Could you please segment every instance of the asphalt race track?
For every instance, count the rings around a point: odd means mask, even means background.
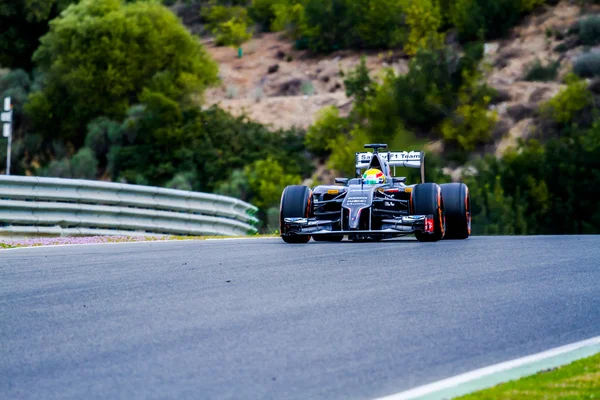
[[[560,237],[476,237],[463,241],[417,243],[414,239],[375,243],[311,243],[304,245],[286,245],[280,239],[207,241],[63,247],[0,251],[0,399],[368,399],[401,391],[477,368],[600,335],[600,236],[564,236]]]

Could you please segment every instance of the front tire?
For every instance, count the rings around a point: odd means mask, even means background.
[[[467,185],[463,183],[450,183],[440,185],[444,201],[446,221],[446,233],[444,239],[465,239],[469,237],[471,233],[471,210],[470,197]]]
[[[416,184],[411,193],[412,213],[415,215],[433,215],[434,229],[433,233],[423,232],[416,232],[415,235],[419,242],[432,242],[437,241],[443,238],[445,232],[444,209],[444,204],[440,186],[434,183]]]
[[[311,197],[312,195],[311,191],[308,187],[300,185],[293,185],[285,188],[282,194],[280,205],[280,232],[283,242],[296,244],[301,243],[307,243],[311,237],[307,235],[290,235],[285,231],[284,218],[308,218],[310,215]]]

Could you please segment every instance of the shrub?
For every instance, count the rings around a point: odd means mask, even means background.
[[[524,12],[528,12],[533,10],[535,8],[546,3],[546,0],[521,0],[520,3],[520,11]]]
[[[370,76],[366,64],[366,60],[364,56],[362,56],[359,64],[355,69],[351,71],[343,82],[344,84],[346,95],[348,97],[354,97],[354,99],[357,104],[362,104],[375,93],[375,83]]]
[[[252,35],[248,32],[248,25],[250,21],[248,15],[248,11],[246,8],[239,6],[228,7],[219,5],[215,5],[202,12],[206,15],[207,22],[207,29],[215,35],[215,44],[219,46],[227,46],[238,47],[243,43],[251,38]]]
[[[72,178],[71,165],[69,159],[64,158],[60,160],[55,160],[51,162],[46,169],[42,171],[42,175],[50,177],[65,178]]]
[[[600,43],[600,15],[594,15],[581,19],[579,22],[579,38],[582,44],[586,46],[592,46]]]
[[[253,204],[262,209],[267,209],[278,204],[283,190],[288,185],[300,184],[302,179],[299,175],[291,174],[286,174],[281,164],[269,156],[267,159],[256,161],[245,168],[245,174],[254,197]]]
[[[504,36],[508,31],[512,27],[518,22],[525,8],[530,7],[520,0],[458,0],[450,7],[450,20],[459,33],[461,41],[478,40],[482,35],[487,39],[493,39]],[[531,3],[536,3],[535,0]]]
[[[106,156],[110,149],[111,145],[120,142],[123,133],[122,132],[121,124],[104,117],[100,117],[90,122],[87,127],[87,134],[85,140],[85,147],[89,148],[93,151],[96,158],[101,161],[101,165],[105,165]]]
[[[196,175],[195,172],[180,172],[175,175],[171,180],[166,183],[165,187],[172,189],[187,190],[191,191],[193,188],[193,184],[196,179]]]
[[[70,159],[72,174],[72,178],[85,179],[95,179],[96,177],[98,166],[98,161],[94,155],[94,153],[91,148],[83,147]]]
[[[216,44],[219,45],[229,46],[237,48],[252,37],[252,34],[248,32],[247,22],[235,18],[220,24],[217,30],[213,31],[216,35]]]
[[[582,54],[574,61],[573,66],[573,72],[579,76],[585,78],[600,76],[600,51],[595,51]]]
[[[410,28],[410,32],[407,43],[405,45],[405,52],[409,55],[415,55],[419,48],[440,47],[443,43],[443,35],[439,33],[443,21],[438,3],[434,0],[410,0],[405,10],[406,22]]]
[[[339,136],[347,133],[349,126],[348,120],[339,116],[339,109],[334,106],[327,106],[320,110],[319,115],[314,124],[309,127],[305,140],[307,148],[316,155],[321,156],[327,155],[332,149],[332,142]]]
[[[307,29],[306,25],[304,5],[295,2],[280,2],[273,5],[274,18],[271,23],[271,30],[275,32],[284,30],[293,38],[299,38]]]
[[[225,180],[219,183],[215,189],[215,193],[240,199],[247,201],[249,193],[249,185],[248,180],[245,174],[243,169],[237,169],[232,171],[231,175]]]
[[[406,25],[404,21],[403,1],[393,0],[374,0],[366,1],[344,0],[290,0],[273,5],[275,16],[271,27],[273,31],[286,30],[289,35],[297,41],[297,48],[306,48],[318,52],[328,52],[346,48],[382,48],[400,45],[406,40]]]
[[[566,78],[567,87],[563,89],[555,96],[542,106],[542,112],[548,117],[558,123],[565,124],[572,122],[579,112],[591,104],[593,99],[592,94],[587,89],[587,83],[573,74],[569,74]]]
[[[485,143],[490,139],[492,130],[497,120],[497,115],[487,110],[487,104],[463,104],[456,109],[454,117],[443,122],[441,128],[442,134],[445,141],[457,143],[460,149],[466,151],[473,151],[478,144]]]
[[[528,66],[524,76],[523,75],[523,80],[528,81],[551,81],[556,79],[560,65],[560,61],[551,61],[547,64],[543,65],[539,59],[535,59],[537,60]]]
[[[270,30],[271,25],[275,17],[274,6],[282,2],[281,0],[253,0],[248,10],[250,18],[260,25],[262,30]]]
[[[459,104],[454,113],[453,117],[445,119],[441,125],[441,130],[444,140],[453,144],[457,144],[460,150],[465,151],[473,151],[478,144],[486,143],[490,139],[492,130],[497,120],[497,116],[495,112],[491,112],[487,109],[491,99],[489,95],[484,94],[484,89],[479,82],[480,78],[479,74],[471,74],[464,72],[464,83],[460,88],[458,94]]]

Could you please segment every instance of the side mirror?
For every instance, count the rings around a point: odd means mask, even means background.
[[[335,183],[338,183],[346,185],[348,183],[349,179],[350,178],[335,178]]]
[[[406,177],[394,177],[393,179],[393,183],[405,183],[406,181]]]

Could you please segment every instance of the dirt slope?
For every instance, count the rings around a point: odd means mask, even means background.
[[[391,67],[400,73],[407,72],[408,61],[388,51],[365,53],[342,51],[326,56],[311,58],[305,52],[292,49],[293,43],[280,37],[279,33],[269,33],[253,39],[244,45],[244,57],[238,58],[236,49],[215,46],[207,42],[207,49],[220,66],[221,86],[206,92],[206,105],[218,104],[236,115],[245,113],[255,120],[275,128],[306,127],[313,123],[319,110],[326,105],[336,105],[345,114],[351,109],[352,103],[345,95],[340,70],[349,71],[359,63],[361,54],[366,56],[368,66],[375,75],[384,67]],[[498,112],[500,119],[494,134],[494,141],[484,150],[500,156],[506,148],[515,144],[518,138],[528,138],[535,130],[533,117],[540,104],[555,95],[562,87],[561,80],[571,67],[571,62],[583,50],[576,46],[566,32],[582,15],[581,7],[568,1],[564,1],[555,6],[546,6],[527,18],[512,31],[508,39],[486,43],[486,60],[491,68],[487,78],[488,83],[500,92],[501,101],[490,107]],[[538,59],[544,64],[556,60],[560,62],[559,74],[555,82],[530,82],[522,80],[529,67]],[[600,12],[600,7],[587,8],[586,13]],[[567,51],[557,52],[556,48],[561,42]]]
[[[207,49],[220,66],[221,86],[207,91],[205,97],[207,105],[217,104],[237,115],[245,112],[253,119],[277,128],[288,128],[294,126],[305,128],[314,122],[316,113],[326,105],[336,105],[346,114],[351,108],[351,101],[346,97],[343,86],[343,77],[339,75],[340,70],[348,71],[354,68],[360,61],[361,52],[342,51],[326,56],[316,58],[307,56],[306,52],[292,50],[293,43],[280,37],[279,33],[269,33],[253,39],[243,46],[244,56],[238,59],[236,50],[207,44]],[[390,57],[387,53],[363,53],[366,57],[368,67],[375,72],[385,66],[394,68],[399,71],[405,71],[407,67],[407,60],[397,60],[392,63],[385,62]]]

